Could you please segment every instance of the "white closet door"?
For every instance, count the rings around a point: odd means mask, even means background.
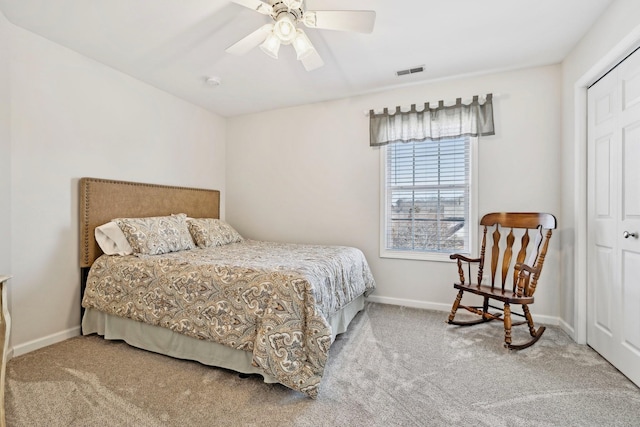
[[[588,286],[588,344],[608,360],[635,383],[640,385],[640,51],[637,51],[588,90],[588,255],[589,259]]]

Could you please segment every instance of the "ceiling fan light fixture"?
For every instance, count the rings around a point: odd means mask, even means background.
[[[226,52],[237,55],[242,55],[254,48],[259,46],[263,52],[273,58],[277,59],[279,51],[281,45],[293,44],[298,59],[307,71],[312,71],[325,64],[307,36],[297,25],[302,24],[310,28],[365,33],[372,33],[376,17],[376,12],[372,10],[330,10],[312,11],[304,10],[304,0],[231,0],[232,2],[271,17],[272,23],[264,25],[225,49]]]
[[[288,14],[286,14],[279,17],[274,25],[273,33],[279,38],[281,43],[288,44],[292,42],[296,36],[296,28],[294,22]]]
[[[281,43],[280,39],[277,35],[272,32],[267,37],[264,42],[260,46],[261,50],[266,54],[274,59],[278,59],[278,53]]]
[[[306,35],[302,30],[298,29],[296,32],[296,36],[293,41],[293,45],[297,55],[297,60],[301,60],[310,55],[315,49]]]

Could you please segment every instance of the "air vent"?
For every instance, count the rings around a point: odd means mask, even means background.
[[[409,75],[412,74],[419,73],[424,71],[424,66],[418,66],[416,67],[415,67],[403,70],[396,71],[396,75],[399,76]]]

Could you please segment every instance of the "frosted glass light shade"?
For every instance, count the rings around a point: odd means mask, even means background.
[[[296,28],[294,23],[292,19],[287,15],[283,15],[278,19],[274,25],[274,34],[280,39],[281,43],[286,44],[291,43],[296,36]]]
[[[297,59],[300,60],[310,55],[314,50],[314,48],[310,41],[306,35],[302,30],[298,29],[296,32],[296,36],[293,41],[293,45],[297,55]]]
[[[260,46],[261,50],[269,56],[275,59],[278,59],[278,54],[281,43],[280,38],[273,33],[270,33],[265,40]]]

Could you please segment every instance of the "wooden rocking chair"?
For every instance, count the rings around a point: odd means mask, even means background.
[[[536,329],[528,306],[534,302],[534,295],[544,262],[552,230],[556,228],[556,219],[553,215],[545,213],[491,213],[484,216],[479,223],[484,227],[481,247],[480,258],[470,258],[460,254],[453,254],[449,257],[457,261],[460,282],[453,285],[459,290],[448,319],[449,324],[468,326],[501,319],[504,323],[505,337],[504,347],[515,350],[523,349],[535,344],[545,330],[545,326]],[[488,228],[496,226],[492,234],[490,285],[483,283],[485,254]],[[532,339],[520,345],[512,344],[511,330],[514,326],[527,324]],[[461,305],[461,300],[465,291],[481,296],[484,300],[482,306],[469,306]],[[458,308],[463,308],[480,316],[480,319],[469,321],[454,321]],[[471,265],[477,265],[477,283],[465,283],[465,266],[471,282]],[[511,270],[516,234],[520,240],[520,247],[515,260],[515,264]],[[521,305],[523,313],[511,312],[511,304]],[[489,304],[490,299],[500,301],[505,305],[499,308]],[[524,317],[524,321],[512,323],[512,315]],[[501,240],[501,231],[507,234],[506,238]],[[501,311],[496,313],[490,313],[489,308]],[[501,252],[500,244],[505,246]]]

